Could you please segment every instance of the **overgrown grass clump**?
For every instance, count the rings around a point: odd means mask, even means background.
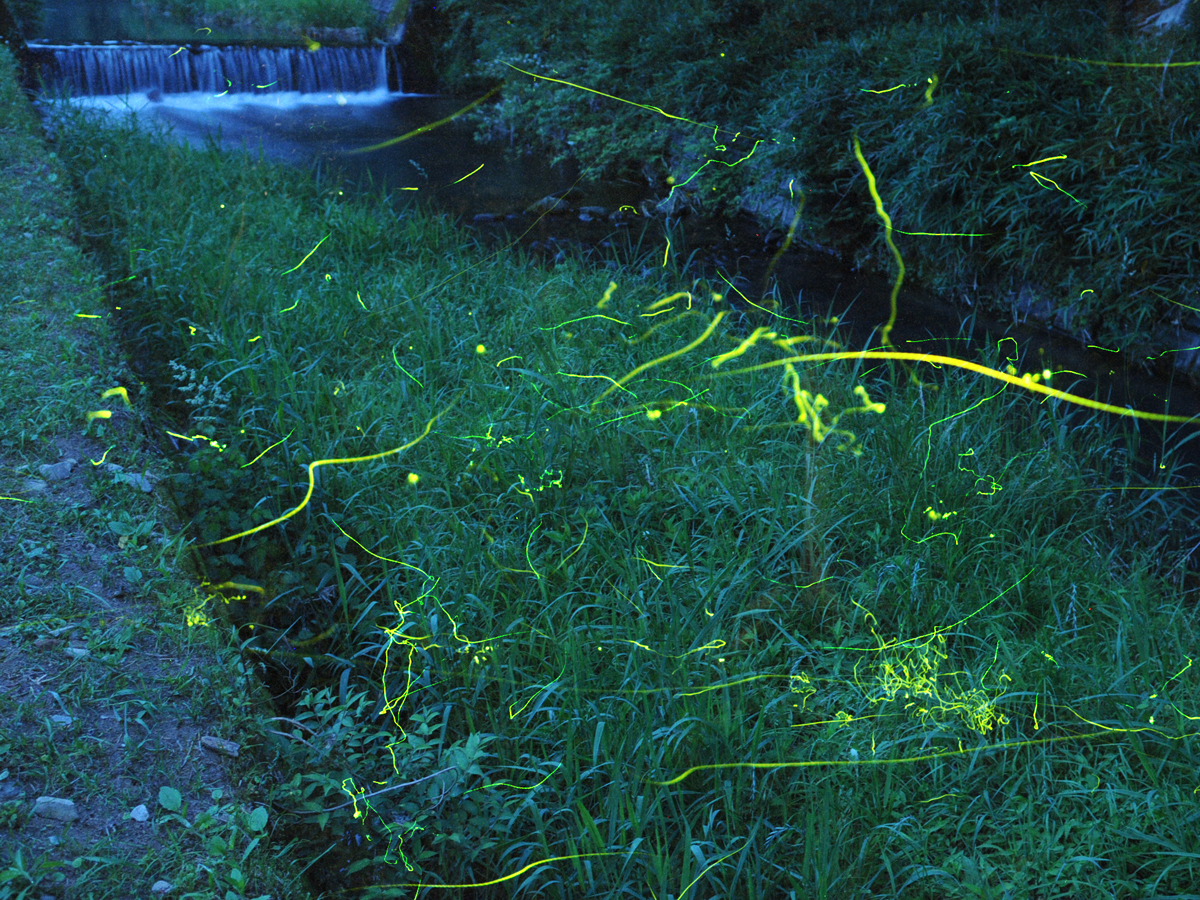
[[[856,263],[891,273],[895,265],[850,139],[857,132],[894,225],[910,279],[1004,319],[1013,314],[1012,295],[1029,283],[1046,319],[1094,344],[1144,357],[1163,350],[1166,331],[1187,319],[1200,293],[1194,164],[1200,145],[1195,109],[1200,108],[1200,4],[1191,4],[1191,24],[1157,35],[1111,34],[1100,4],[1089,2],[932,3],[924,0],[645,3],[535,0],[486,8],[454,0],[441,4],[447,88],[468,90],[503,81],[503,100],[479,113],[482,135],[578,159],[586,177],[647,179],[678,208],[724,211],[745,207],[785,228],[805,197],[799,235],[839,249]]]
[[[484,884],[474,896],[631,897],[1041,897],[1186,895],[1200,880],[1194,797],[1200,692],[1189,668],[1195,612],[1182,584],[1190,522],[1165,489],[1144,490],[1100,418],[1054,399],[1041,402],[983,376],[844,361],[744,370],[792,356],[765,340],[714,369],[711,361],[741,346],[707,285],[567,262],[540,270],[517,249],[487,254],[445,218],[378,199],[352,200],[306,176],[242,156],[190,151],[129,128],[65,121],[56,149],[72,170],[86,232],[113,280],[112,300],[144,379],[159,391],[170,429],[195,441],[173,482],[209,586],[210,604],[194,621],[235,616],[250,655],[292,690],[280,712],[281,777],[272,813],[331,889],[366,888],[362,896],[411,896],[414,884]],[[316,488],[300,513],[235,541],[202,546],[281,518],[305,501],[312,472]],[[317,461],[366,457],[405,446],[387,457],[306,468]],[[989,362],[1003,369],[1013,346],[1001,341]],[[822,442],[816,426],[849,409]]]
[[[318,27],[341,28],[361,27],[373,34],[378,28],[378,19],[368,0],[141,0],[145,5],[166,12],[179,19],[190,21],[208,21],[224,25],[249,24],[264,33],[300,28]]]

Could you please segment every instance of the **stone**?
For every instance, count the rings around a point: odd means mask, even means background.
[[[473,221],[477,223],[490,223],[496,221],[498,215],[491,213],[481,213],[473,216]]]
[[[149,820],[149,813],[147,807],[143,804],[139,804],[130,811],[130,818],[135,821],[143,823]]]
[[[1013,302],[1014,320],[1024,324],[1027,319],[1031,318],[1040,323],[1048,321],[1054,313],[1054,307],[1051,301],[1040,296],[1040,292],[1031,284],[1022,284]]]
[[[535,203],[528,207],[526,212],[533,214],[541,214],[545,213],[554,214],[560,214],[570,212],[570,204],[559,198],[550,195]]]
[[[68,478],[77,463],[77,459],[73,458],[66,458],[54,464],[43,465],[39,467],[39,472],[43,477],[49,481],[59,481]]]
[[[669,216],[678,216],[690,210],[688,198],[681,190],[673,190],[668,195],[653,206],[655,212]]]
[[[149,479],[144,475],[136,473],[119,473],[114,476],[114,482],[123,482],[141,490],[146,493],[151,493],[154,489],[154,482]]]
[[[78,813],[73,801],[66,799],[47,796],[37,797],[33,811],[34,816],[65,822],[72,822],[78,819]]]
[[[236,743],[208,735],[200,737],[200,745],[204,748],[225,756],[234,757],[238,757],[240,745]]]
[[[386,33],[386,41],[390,44],[399,44],[403,39],[411,5],[409,0],[370,0],[371,6],[383,25]]]
[[[1187,373],[1191,373],[1200,370],[1200,333],[1179,329],[1169,336],[1170,344],[1175,368]]]
[[[174,886],[170,882],[160,879],[151,886],[151,893],[161,897],[172,891]]]
[[[1160,31],[1170,27],[1178,27],[1184,25],[1184,16],[1191,0],[1179,0],[1163,8],[1171,0],[1149,0],[1151,2],[1135,3],[1134,16],[1135,23],[1140,17],[1141,22],[1139,27],[1141,31],[1146,32],[1156,29]],[[1157,6],[1158,10],[1153,9]]]

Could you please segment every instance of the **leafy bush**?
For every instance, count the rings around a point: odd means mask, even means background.
[[[805,195],[801,236],[835,248],[862,266],[892,273],[895,269],[850,141],[857,131],[896,229],[911,280],[1000,317],[1011,315],[1010,296],[1027,283],[1049,304],[1056,324],[1089,342],[1145,356],[1163,339],[1159,330],[1200,298],[1200,264],[1192,251],[1200,237],[1192,216],[1199,190],[1190,162],[1200,153],[1200,69],[1158,64],[1200,56],[1200,31],[1191,26],[1151,36],[1110,34],[1099,3],[938,3],[802,0],[788,2],[592,3],[529,2],[488,6],[458,0],[441,5],[452,86],[474,87],[480,78],[504,84],[503,100],[477,113],[480,139],[516,142],[556,158],[576,158],[586,179],[644,179],[660,196],[673,195],[673,205],[722,214],[746,207],[785,227]]]

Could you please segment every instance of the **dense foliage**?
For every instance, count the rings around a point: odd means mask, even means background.
[[[804,193],[801,235],[840,249],[859,264],[895,271],[861,166],[851,148],[857,132],[895,228],[911,279],[1005,317],[1014,291],[1028,282],[1058,325],[1088,341],[1121,350],[1159,350],[1186,307],[1200,307],[1200,228],[1190,214],[1200,196],[1193,165],[1200,154],[1200,66],[1162,67],[1199,58],[1196,2],[1189,10],[1189,24],[1154,36],[1119,31],[1100,2],[959,3],[799,0],[775,3],[722,0],[593,3],[550,0],[489,4],[453,0],[438,5],[446,88],[466,92],[501,80],[504,100],[480,113],[480,136],[578,160],[588,178],[647,179],[668,202],[664,211],[750,209],[780,227],[790,224]],[[597,90],[643,106],[599,96]]]
[[[368,0],[138,0],[141,4],[169,14],[183,21],[207,22],[212,25],[246,24],[263,35],[274,35],[298,28],[315,27],[340,28],[360,27],[376,37],[380,33],[378,20]]]

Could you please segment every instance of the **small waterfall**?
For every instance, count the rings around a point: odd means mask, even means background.
[[[47,85],[52,91],[58,86],[68,85],[73,96],[103,96],[136,93],[181,94],[198,92],[212,94],[257,94],[281,92],[347,94],[388,90],[387,56],[383,46],[323,47],[312,51],[299,47],[173,45],[115,41],[97,45],[30,45],[30,49],[40,58]]]

